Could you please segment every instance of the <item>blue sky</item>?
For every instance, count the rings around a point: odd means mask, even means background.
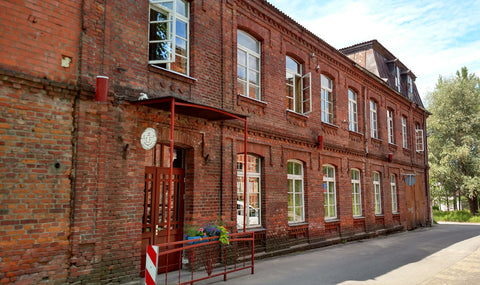
[[[459,1],[455,0],[401,0],[397,1],[381,0],[267,0],[284,13],[334,47],[338,49],[359,43],[376,39],[406,65],[417,77],[416,84],[423,99],[428,92],[433,91],[440,75],[447,77],[453,76],[461,67],[466,66],[470,72],[480,76],[480,1],[476,0]]]

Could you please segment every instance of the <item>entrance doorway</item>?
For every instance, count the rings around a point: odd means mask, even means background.
[[[141,270],[141,276],[145,275],[146,251],[148,245],[166,243],[167,239],[168,204],[170,199],[171,210],[170,227],[170,233],[169,242],[178,241],[183,239],[183,228],[184,212],[183,205],[184,183],[183,150],[174,148],[174,164],[172,181],[173,187],[168,198],[169,180],[169,168],[164,166],[169,164],[169,147],[164,145],[157,145],[148,156],[146,162],[155,166],[145,166],[144,209],[142,231]],[[179,269],[181,265],[181,254],[172,254],[164,257],[164,260],[159,259],[158,273]],[[166,268],[166,261],[167,257],[169,266]]]

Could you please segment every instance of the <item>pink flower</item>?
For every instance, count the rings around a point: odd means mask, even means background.
[[[203,228],[199,228],[199,231],[202,232],[203,232]]]

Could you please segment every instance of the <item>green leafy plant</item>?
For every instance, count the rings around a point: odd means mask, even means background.
[[[198,237],[202,238],[209,237],[219,237],[219,241],[223,244],[229,244],[229,240],[228,231],[223,225],[206,225],[206,226],[199,228],[190,227],[186,229],[185,239],[188,239],[190,237]]]

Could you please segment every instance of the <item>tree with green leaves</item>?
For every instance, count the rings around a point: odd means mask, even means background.
[[[431,168],[430,175],[437,187],[439,183],[445,191],[453,196],[457,193],[468,198],[471,215],[478,213],[478,197],[480,189],[480,79],[474,74],[468,74],[468,68],[464,67],[451,78],[444,78],[440,76],[434,91],[427,95],[428,109],[431,113],[427,121],[427,130],[433,131],[429,139],[429,160]]]

